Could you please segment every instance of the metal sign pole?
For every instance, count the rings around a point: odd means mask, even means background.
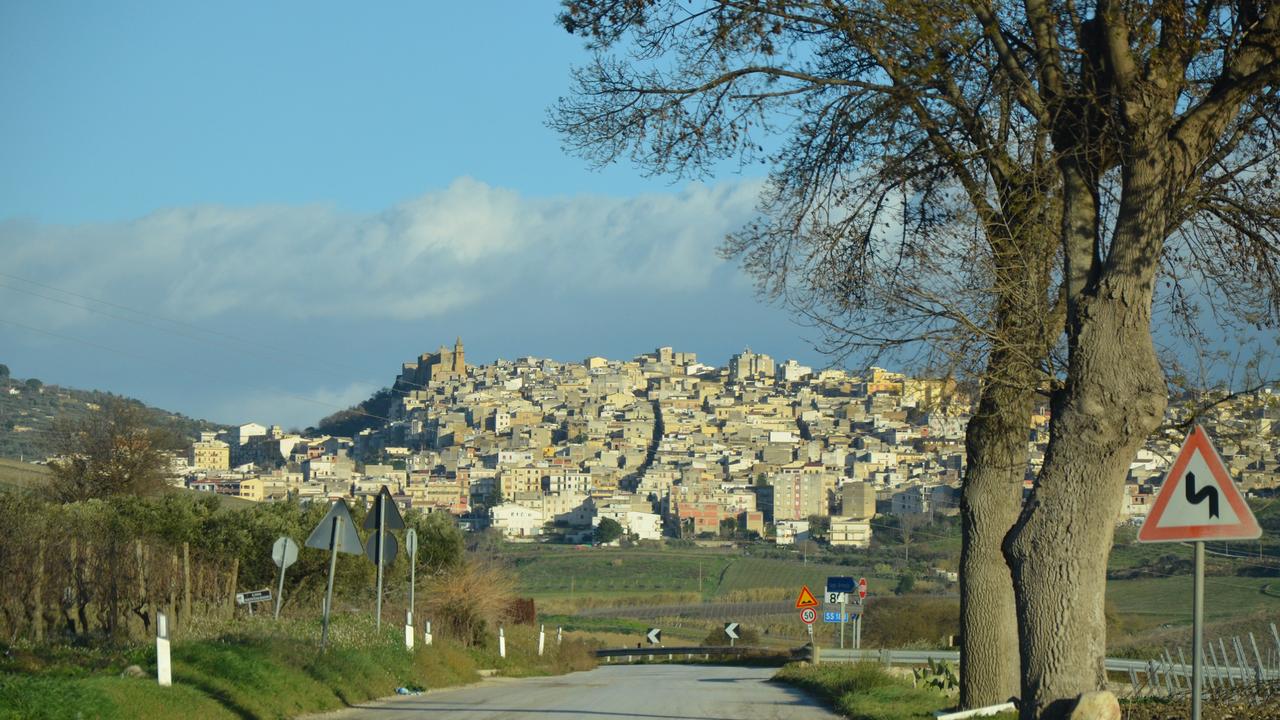
[[[274,612],[274,619],[278,620],[281,607],[285,570],[285,564],[281,562],[277,594]]]
[[[410,556],[410,563],[411,579],[409,605],[411,611],[416,607],[415,602],[416,565],[416,557],[417,545],[415,539]],[[414,530],[411,529],[408,531],[413,534]]]
[[[385,496],[380,494],[378,499],[376,539],[377,545],[376,563],[377,567],[377,590],[376,613],[376,629],[380,631],[383,588],[383,558],[384,544]]]
[[[332,533],[330,541],[331,557],[323,617],[322,640],[321,644],[322,650],[326,647],[329,628],[330,614],[339,541],[340,534],[342,527],[342,518],[336,514],[333,518]]]
[[[1193,615],[1193,645],[1192,710],[1191,719],[1201,720],[1201,697],[1203,673],[1202,663],[1203,645],[1204,574],[1205,558],[1204,541],[1196,541],[1194,545]]]
[[[846,603],[843,599],[840,604],[840,638],[839,647],[844,650],[845,644],[845,635],[846,609]]]

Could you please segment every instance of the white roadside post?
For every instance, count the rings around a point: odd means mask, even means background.
[[[156,618],[156,626],[157,634],[156,638],[157,654],[157,674],[158,684],[165,687],[172,686],[170,647],[167,618],[163,611],[158,611]]]
[[[557,644],[558,648],[561,645],[562,641],[563,630],[562,626],[557,626]]]
[[[540,628],[538,640],[538,654],[540,657],[544,655],[545,635],[545,623]]]
[[[506,658],[506,646],[504,628],[500,625],[499,632],[499,651],[500,657]]]
[[[411,528],[406,531],[405,543],[410,565],[410,583],[409,608],[406,613],[405,638],[406,647],[412,651],[414,643],[414,629],[413,614],[415,606],[416,560],[418,545],[416,529]]]
[[[433,638],[431,628],[431,622],[427,620],[425,624],[424,635],[424,645],[429,646],[432,644]]]
[[[1192,681],[1191,720],[1201,720],[1204,648],[1203,636],[1205,540],[1251,540],[1261,537],[1261,529],[1247,504],[1241,496],[1205,430],[1197,424],[1189,433],[1163,482],[1137,537],[1138,542],[1192,542],[1194,549],[1194,568],[1192,598],[1193,629],[1192,640]],[[1237,653],[1243,661],[1243,651],[1237,646]]]

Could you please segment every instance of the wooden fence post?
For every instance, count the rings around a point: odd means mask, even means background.
[[[34,609],[34,638],[37,643],[42,643],[44,638],[44,614],[43,599],[44,561],[45,543],[42,537],[38,542],[35,564],[34,586],[32,590]]]
[[[147,589],[144,548],[141,539],[135,541],[135,551],[138,570],[138,588],[139,596],[138,600],[140,604],[145,605],[149,601]],[[142,620],[143,626],[143,637],[146,637],[150,621],[150,608],[148,607]]]
[[[169,626],[170,634],[178,625],[179,621],[176,610],[177,599],[176,596],[176,591],[179,569],[179,562],[177,552],[175,551],[171,553],[171,570],[168,574],[167,589],[167,616],[172,619]]]
[[[235,558],[232,565],[230,577],[230,584],[228,589],[227,604],[229,610],[229,614],[234,614],[235,606],[235,599],[236,589],[238,585],[238,579],[239,559]]]
[[[192,612],[191,589],[190,559],[189,550],[189,542],[184,541],[182,544],[183,552],[183,605],[182,620],[185,624]]]

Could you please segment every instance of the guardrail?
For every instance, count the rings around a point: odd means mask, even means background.
[[[672,662],[719,659],[774,661],[781,663],[802,660],[817,662],[850,662],[869,661],[887,665],[921,665],[934,661],[959,662],[959,652],[950,650],[846,649],[806,646],[798,648],[772,648],[752,646],[694,646],[625,648],[596,650],[595,656],[609,663],[619,661],[634,662],[638,659],[645,662],[662,661]],[[1107,671],[1134,675],[1140,673],[1152,677],[1160,676],[1177,677],[1191,675],[1191,665],[1173,662],[1157,664],[1150,660],[1107,658],[1104,665]],[[1219,666],[1203,668],[1206,680],[1243,681],[1256,677],[1260,681],[1280,679],[1280,670],[1246,667]]]
[[[610,662],[624,659],[628,662],[633,662],[639,659],[646,661],[662,660],[675,662],[680,661],[723,659],[774,661],[781,663],[811,658],[811,653],[808,648],[793,649],[750,646],[676,646],[670,647],[656,646],[637,648],[602,649],[595,652],[597,658]]]
[[[932,661],[959,662],[959,651],[929,650],[851,649],[818,648],[818,662],[846,662],[873,661],[885,664],[922,664]],[[1180,662],[1158,663],[1148,660],[1120,658],[1106,658],[1105,669],[1110,672],[1127,673],[1158,673],[1180,676],[1190,676],[1192,666]],[[1280,670],[1242,666],[1204,666],[1202,670],[1207,679],[1232,680],[1238,678],[1242,682],[1255,677],[1262,681],[1280,678]]]

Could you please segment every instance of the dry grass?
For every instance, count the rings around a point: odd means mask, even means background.
[[[433,618],[440,632],[466,645],[483,644],[496,627],[506,622],[515,594],[515,585],[511,574],[498,565],[486,562],[470,560],[428,581],[425,591],[426,617]]]

